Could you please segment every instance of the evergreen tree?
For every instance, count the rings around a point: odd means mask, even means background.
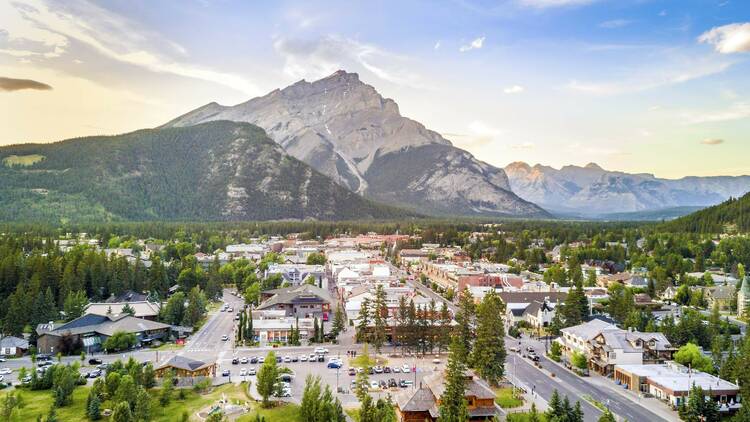
[[[459,350],[466,354],[461,358],[465,360],[471,354],[474,335],[474,327],[476,310],[473,297],[467,287],[459,295],[458,311],[455,317],[457,323],[455,335],[463,344]]]
[[[386,328],[388,313],[385,290],[382,285],[378,285],[376,288],[372,314],[373,322],[373,329],[370,341],[373,345],[377,353],[380,353],[382,346],[386,339]]]
[[[345,330],[345,317],[342,309],[340,304],[338,304],[335,312],[333,321],[332,325],[332,329],[331,333],[334,338],[337,338],[339,334]]]
[[[356,341],[360,343],[369,341],[368,331],[370,323],[370,302],[368,298],[365,298],[361,303],[360,311],[359,311],[356,330]]]
[[[506,355],[504,340],[505,333],[502,319],[497,316],[504,314],[505,307],[497,294],[492,290],[487,293],[477,309],[477,321],[476,338],[471,358],[472,363],[479,375],[493,386],[497,386],[504,373],[504,366]]]
[[[465,398],[465,372],[466,368],[465,363],[467,353],[464,347],[464,342],[458,336],[454,336],[450,346],[448,361],[445,377],[445,388],[440,400],[439,412],[441,421],[464,421],[468,419],[468,415],[467,404]]]

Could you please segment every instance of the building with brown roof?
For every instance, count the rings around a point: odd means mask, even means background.
[[[397,419],[402,422],[410,421],[419,422],[429,421],[434,422],[438,420],[439,414],[440,398],[445,390],[445,372],[436,372],[425,377],[419,387],[415,389],[409,389],[399,392],[395,397]],[[471,371],[467,371],[465,376],[466,380],[465,389],[465,398],[470,421],[480,421],[491,420],[496,416],[502,416],[502,411],[495,402],[495,393],[487,384]]]

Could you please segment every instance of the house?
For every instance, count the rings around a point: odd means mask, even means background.
[[[521,291],[517,292],[502,292],[497,294],[506,306],[506,313],[505,317],[506,329],[516,324],[521,321],[525,321],[537,328],[548,326],[555,314],[556,305],[564,301],[568,293],[560,292],[542,292]]]
[[[649,394],[670,404],[673,408],[677,408],[685,402],[692,387],[696,386],[702,388],[707,400],[711,399],[718,402],[720,414],[729,414],[738,411],[741,406],[738,401],[739,387],[735,384],[709,374],[682,366],[674,362],[669,362],[656,365],[630,364],[616,365],[614,369],[614,378],[616,383],[636,392]]]
[[[108,315],[86,314],[58,327],[53,323],[39,324],[36,330],[38,335],[37,348],[39,353],[48,353],[53,354],[59,352],[64,347],[82,348],[89,352],[99,351],[108,338],[116,332],[133,333],[136,337],[137,345],[147,344],[156,339],[164,340],[168,338],[171,330],[171,326],[163,323],[138,318],[127,315]]]
[[[612,375],[615,365],[655,363],[663,363],[671,359],[676,350],[662,332],[646,333],[633,330],[623,330],[610,323],[597,319],[575,326],[561,329],[562,336],[556,340],[562,345],[563,353],[568,359],[576,352],[584,354],[588,361],[588,368],[603,375]]]
[[[750,312],[750,276],[747,276],[742,280],[742,284],[738,292],[738,300],[737,302],[738,316],[742,317],[746,317]]]
[[[736,288],[732,285],[718,285],[705,288],[704,291],[704,297],[708,306],[708,309],[713,309],[716,305],[720,311],[729,311],[732,305]]]
[[[622,272],[614,274],[602,276],[597,278],[597,283],[603,287],[609,287],[610,284],[615,283],[620,283],[630,287],[643,288],[648,286],[648,279],[640,275],[635,275],[629,272]]]
[[[263,302],[255,309],[260,310],[284,310],[287,316],[306,318],[318,317],[323,320],[327,320],[332,307],[333,301],[328,291],[319,287],[307,284],[283,288],[265,291],[261,294]]]
[[[29,344],[27,340],[21,338],[10,336],[5,337],[0,337],[0,355],[5,356],[12,356],[19,357],[24,355],[29,349]]]
[[[88,304],[84,310],[84,314],[107,315],[119,316],[125,312],[126,307],[130,307],[134,312],[132,316],[143,319],[156,320],[160,311],[160,304],[142,300],[144,301],[126,302],[115,302],[93,303]]]
[[[395,401],[397,419],[401,422],[422,422],[427,421],[434,422],[438,420],[439,414],[440,399],[445,389],[445,372],[436,372],[424,377],[418,388],[404,390],[396,394]],[[465,397],[469,417],[468,421],[480,421],[491,420],[495,417],[499,417],[504,413],[495,402],[495,393],[487,384],[471,371],[466,371],[465,376],[466,381],[465,388]]]
[[[326,287],[327,283],[324,284],[325,274],[325,267],[321,265],[293,264],[270,264],[265,273],[265,278],[273,274],[280,274],[285,282],[291,286],[297,286],[307,281],[311,276],[317,286],[322,287]]]
[[[205,362],[178,355],[175,355],[155,368],[155,376],[162,379],[168,371],[173,371],[174,375],[179,378],[187,378],[212,377],[216,376],[216,362]]]

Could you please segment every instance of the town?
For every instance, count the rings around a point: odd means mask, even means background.
[[[6,420],[42,416],[121,420],[281,420],[435,421],[440,420],[692,421],[747,420],[743,402],[750,387],[750,343],[745,330],[750,307],[750,281],[743,268],[750,258],[750,239],[740,235],[708,236],[671,233],[631,224],[531,223],[425,223],[400,226],[348,227],[344,224],[267,224],[261,232],[244,227],[124,226],[90,232],[8,231],[0,236],[0,285],[5,296],[0,343],[0,399]]]

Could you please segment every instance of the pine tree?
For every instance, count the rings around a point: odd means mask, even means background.
[[[386,327],[388,312],[386,301],[386,294],[382,285],[377,285],[375,293],[375,299],[373,305],[373,330],[370,341],[374,346],[377,353],[380,353],[382,346],[386,339]]]
[[[333,321],[331,334],[332,334],[334,338],[337,338],[339,334],[345,330],[345,317],[340,304],[338,304],[335,312]]]
[[[360,343],[369,341],[368,331],[370,323],[370,302],[368,298],[365,298],[361,303],[360,311],[358,315],[357,325],[356,330],[356,341]]]
[[[471,354],[474,335],[474,327],[476,312],[476,310],[473,297],[467,287],[459,295],[458,311],[455,317],[457,323],[455,336],[459,338],[463,343],[462,351],[467,354],[463,357],[464,361]]]
[[[468,420],[467,404],[465,398],[465,362],[467,354],[462,340],[458,336],[454,336],[449,351],[449,355],[445,378],[445,388],[440,400],[439,412],[441,421],[463,421]]]
[[[504,373],[504,365],[506,354],[504,340],[505,332],[502,319],[497,316],[504,314],[504,306],[500,298],[494,291],[489,291],[477,308],[477,321],[476,338],[471,358],[474,367],[480,376],[493,386],[497,386]]]

